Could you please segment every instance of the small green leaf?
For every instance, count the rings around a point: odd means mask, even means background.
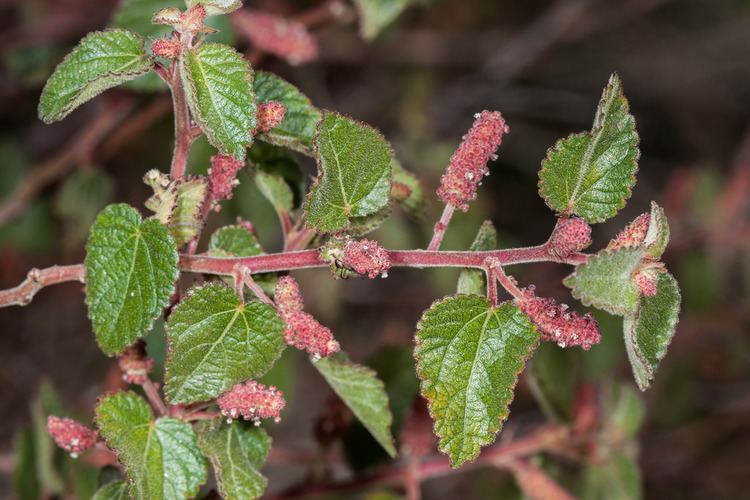
[[[559,141],[550,149],[539,173],[539,191],[549,207],[561,214],[580,216],[590,223],[601,222],[613,216],[624,206],[634,184],[638,158],[640,154],[634,117],[629,113],[628,101],[623,94],[621,80],[613,73],[602,95],[591,132],[575,134]]]
[[[209,16],[213,16],[230,13],[238,9],[242,6],[242,0],[185,0],[186,6],[188,7],[192,7],[196,5],[202,5]]]
[[[203,422],[198,428],[198,443],[213,467],[217,485],[222,498],[229,500],[251,499],[260,498],[266,487],[268,480],[258,471],[266,461],[271,445],[271,439],[264,429],[251,427],[239,422],[230,424],[214,422]]]
[[[645,414],[644,404],[639,395],[631,386],[623,383],[612,382],[604,386],[605,390],[602,399],[602,421],[604,425],[604,432],[609,442],[620,443],[626,440],[635,438],[644,420]]]
[[[641,248],[633,247],[627,247],[615,250],[604,250],[594,255],[590,256],[587,262],[578,266],[575,271],[564,280],[564,284],[572,289],[572,295],[577,299],[581,300],[584,305],[602,309],[613,314],[624,315],[631,313],[635,310],[640,292],[633,279],[633,274],[641,263],[644,253]]]
[[[139,499],[166,499],[185,498],[197,495],[199,487],[207,480],[207,464],[198,446],[196,436],[190,424],[170,417],[162,417],[155,420],[151,409],[145,401],[133,392],[121,392],[101,398],[96,410],[96,422],[107,445],[117,453],[119,460],[125,467],[130,483],[130,494]]]
[[[294,196],[287,182],[280,176],[267,173],[260,169],[255,172],[254,177],[256,185],[265,198],[272,204],[277,213],[290,213],[293,209]]]
[[[375,439],[388,453],[392,457],[396,457],[396,451],[390,429],[392,421],[392,416],[388,404],[388,398],[383,384],[372,370],[364,366],[351,363],[342,355],[335,355],[314,361],[315,366],[334,391],[345,403]]]
[[[41,94],[38,111],[40,119],[47,124],[61,120],[78,107],[106,90],[144,74],[151,69],[152,61],[145,51],[143,38],[139,35],[125,30],[109,30],[101,32],[94,32],[86,36],[58,66],[47,82]]]
[[[219,283],[210,284],[192,289],[187,297],[174,308],[167,322],[167,335],[170,347],[166,368],[166,395],[172,403],[188,403],[207,400],[219,395],[237,383],[261,376],[271,368],[284,349],[284,325],[274,307],[257,301],[243,303],[233,290]]]
[[[371,40],[376,37],[379,33],[389,25],[409,6],[415,3],[415,0],[354,0],[359,12],[360,22],[360,30],[362,37],[367,40]]]
[[[237,225],[231,225],[220,228],[212,234],[209,244],[209,255],[216,257],[244,257],[256,255],[263,253],[262,249],[254,234],[244,227]]]
[[[653,259],[659,259],[666,249],[670,235],[670,231],[667,219],[662,208],[652,201],[649,226],[644,242],[647,255]]]
[[[577,352],[570,349],[562,349],[552,343],[544,342],[536,351],[530,363],[527,373],[527,379],[533,395],[546,415],[552,419],[564,423],[570,421],[573,415],[573,409],[576,389],[580,381],[578,374],[579,360],[577,356]]]
[[[395,159],[392,161],[392,176],[393,174],[391,195],[407,212],[411,216],[418,219],[423,217],[426,205],[422,184],[414,174],[408,171]]]
[[[458,279],[457,293],[462,294],[466,294],[485,295],[486,277],[484,271],[473,269],[466,269],[461,272]],[[470,251],[487,251],[497,249],[497,233],[495,228],[490,220],[485,220],[481,226],[470,248]]]
[[[304,206],[307,225],[320,232],[332,232],[347,229],[354,218],[372,215],[388,206],[391,186],[391,170],[392,152],[389,144],[381,134],[373,128],[333,112],[325,111],[314,140],[318,171],[318,177],[311,189]]]
[[[661,360],[666,355],[667,349],[675,333],[679,315],[681,299],[678,283],[670,273],[659,274],[657,285],[657,293],[652,297],[642,296],[634,314],[625,317],[623,324],[626,348],[636,382],[641,390],[647,389]]]
[[[477,457],[481,446],[491,443],[508,414],[518,376],[538,342],[539,335],[526,316],[515,306],[508,302],[493,308],[485,298],[474,295],[456,295],[437,301],[423,315],[417,327],[415,355],[418,375],[421,380],[421,393],[427,399],[435,425],[435,431],[440,439],[440,450],[449,456],[454,468]]]
[[[175,287],[175,282],[179,274],[177,254],[174,241],[166,227],[155,220],[142,220],[137,210],[125,204],[109,205],[100,213],[93,226],[86,248],[87,255],[84,262],[87,277],[86,302],[98,343],[105,353],[111,355],[119,353],[151,329],[153,322],[167,305]]]
[[[129,498],[127,483],[124,481],[113,481],[101,487],[90,500],[127,500]]]
[[[599,500],[603,499],[614,500],[638,500],[643,498],[640,470],[636,459],[626,451],[618,451],[612,450],[603,460],[589,465],[584,469],[583,484],[583,490],[580,496],[581,500]]]
[[[264,103],[271,101],[281,102],[285,108],[284,119],[277,127],[266,133],[258,135],[258,138],[269,143],[289,148],[310,156],[313,156],[313,139],[321,115],[319,110],[313,106],[308,97],[301,93],[296,87],[272,73],[257,70],[254,77],[253,85],[256,96],[257,102]]]
[[[17,432],[14,437],[13,450],[13,462],[14,466],[13,470],[12,481],[13,489],[19,500],[35,500],[40,498],[40,482],[37,474],[36,465],[36,453],[34,439],[34,434],[31,429],[27,428]]]
[[[255,126],[255,101],[252,88],[252,72],[247,62],[239,53],[229,46],[221,44],[209,43],[194,49],[184,50],[180,58],[181,72],[192,114],[211,144],[223,153],[231,155],[239,159],[245,159],[245,149],[252,141],[250,132]]]

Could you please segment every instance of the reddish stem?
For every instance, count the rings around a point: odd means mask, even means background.
[[[174,72],[171,79],[170,86],[173,104],[175,123],[175,144],[170,171],[171,177],[174,180],[183,178],[185,174],[190,146],[194,137],[191,126],[187,100],[183,84],[179,65],[175,65]]]
[[[435,224],[433,236],[427,248],[429,250],[438,250],[442,242],[445,232],[447,229],[456,208],[450,204],[446,204],[439,221]]]
[[[156,411],[161,415],[167,415],[168,411],[166,406],[162,399],[156,386],[152,380],[148,379],[141,385],[147,398]]]

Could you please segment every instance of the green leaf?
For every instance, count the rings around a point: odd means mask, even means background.
[[[355,237],[363,236],[373,231],[379,227],[390,217],[392,210],[391,204],[389,202],[386,206],[374,214],[362,217],[354,217],[350,219],[350,224],[347,229],[347,233]]]
[[[347,229],[354,218],[368,216],[378,212],[388,205],[391,186],[391,168],[392,152],[389,144],[376,129],[333,112],[325,111],[314,140],[318,171],[318,177],[311,189],[304,206],[307,225],[320,232],[332,232]]]
[[[206,135],[209,142],[223,153],[231,155],[239,159],[245,159],[245,148],[252,143],[250,132],[255,126],[255,101],[252,88],[252,72],[246,60],[239,53],[229,46],[221,44],[210,43],[202,45],[198,48],[184,51],[180,58],[181,72],[190,107],[193,117]]]
[[[615,443],[621,443],[627,440],[635,438],[644,420],[645,414],[645,407],[638,393],[630,386],[625,384],[612,382],[606,386],[602,400],[602,422],[604,422],[604,431],[608,441]]]
[[[101,487],[94,495],[91,500],[127,500],[129,497],[127,483],[124,481],[113,481]]]
[[[580,382],[578,375],[579,360],[577,356],[578,352],[568,349],[562,349],[552,343],[544,342],[536,351],[530,363],[527,378],[533,395],[546,415],[559,422],[569,422],[572,418],[576,388]]]
[[[266,459],[270,450],[271,439],[263,429],[251,427],[239,422],[228,424],[223,422],[219,423],[215,422],[203,422],[197,429],[199,445],[211,463],[214,470],[217,485],[222,498],[229,500],[236,499],[250,499],[259,498],[263,493],[267,484],[267,480],[259,471]]]
[[[578,266],[575,271],[564,280],[564,284],[572,289],[572,295],[586,305],[602,309],[613,314],[624,315],[631,313],[635,310],[640,292],[632,277],[641,262],[644,253],[641,248],[630,247],[613,250],[603,250],[589,257],[587,262]]]
[[[625,317],[623,324],[626,348],[636,382],[641,390],[647,389],[661,360],[666,355],[667,349],[675,333],[679,315],[681,299],[678,283],[670,273],[659,274],[657,285],[657,293],[652,297],[642,296],[634,314]]]
[[[34,434],[31,429],[23,429],[15,434],[13,447],[14,451],[13,458],[13,462],[14,466],[13,470],[12,481],[14,492],[19,500],[35,500],[40,498],[40,486],[36,468],[36,453],[34,439]]]
[[[395,158],[392,163],[392,186],[391,195],[407,212],[411,216],[418,219],[423,217],[426,205],[426,202],[422,185],[418,178],[412,173],[403,168],[400,163]]]
[[[143,39],[137,34],[123,30],[109,30],[101,32],[94,32],[86,36],[58,66],[47,82],[41,94],[38,110],[40,119],[49,124],[62,119],[78,107],[108,89],[114,87],[148,72],[152,65],[152,60],[145,52]]]
[[[263,253],[262,249],[254,234],[245,227],[238,225],[229,225],[218,229],[212,234],[209,244],[209,255],[216,257],[246,257],[256,255]]]
[[[162,417],[155,420],[151,409],[144,399],[132,392],[122,392],[103,397],[96,408],[96,422],[107,445],[117,453],[119,461],[125,466],[130,483],[130,494],[139,499],[174,499],[195,496],[199,488],[207,479],[207,464],[198,446],[196,436],[190,424],[174,418]]]
[[[368,40],[372,40],[384,29],[389,25],[409,6],[415,3],[415,0],[354,0],[359,12],[360,22],[360,30],[362,37]]]
[[[494,308],[485,298],[474,295],[456,295],[437,301],[423,315],[417,327],[415,356],[422,395],[427,399],[431,414],[435,422],[435,431],[440,439],[440,451],[449,455],[454,468],[477,457],[481,446],[491,443],[508,414],[518,376],[538,342],[539,335],[526,316],[515,306],[508,302]]]
[[[87,287],[86,302],[98,344],[106,354],[113,355],[121,352],[149,330],[175,290],[175,282],[179,274],[177,254],[174,241],[166,228],[156,220],[142,220],[137,210],[125,204],[107,206],[97,218],[86,246],[87,254],[84,263],[86,270]]]
[[[652,201],[649,226],[644,242],[647,255],[653,259],[659,259],[666,249],[670,235],[670,231],[667,219],[662,208]]]
[[[197,5],[203,5],[208,16],[213,16],[230,13],[238,9],[242,6],[242,0],[185,0],[186,7],[191,7]]]
[[[396,451],[390,429],[392,421],[392,416],[388,404],[388,398],[383,384],[372,370],[364,366],[349,362],[344,355],[336,355],[316,360],[314,365],[332,388],[376,440],[388,453],[392,457],[396,457]]]
[[[294,85],[271,73],[263,71],[256,71],[253,84],[257,102],[264,103],[275,101],[282,103],[285,108],[285,116],[281,123],[275,128],[264,134],[259,134],[258,138],[269,143],[289,148],[311,156],[313,155],[313,138],[316,132],[316,128],[321,116],[320,111],[314,107],[308,97],[301,93]]]
[[[32,403],[30,408],[35,454],[36,475],[43,491],[54,494],[62,493],[64,488],[64,482],[58,467],[61,451],[54,443],[47,430],[48,417],[51,415],[66,416],[54,389],[49,382],[43,381],[39,388],[39,393]]]
[[[284,324],[275,309],[270,305],[255,300],[244,304],[234,291],[217,282],[193,289],[174,309],[167,322],[167,335],[170,347],[166,368],[166,395],[171,403],[188,403],[207,400],[217,396],[244,380],[261,376],[271,368],[284,349]]]
[[[643,498],[641,482],[641,475],[637,461],[631,453],[614,451],[602,461],[588,465],[584,471],[583,484],[583,490],[580,496],[581,500],[638,500]]]
[[[484,271],[473,269],[466,269],[461,272],[458,279],[457,293],[462,294],[466,294],[485,295],[486,277]],[[490,220],[485,220],[481,226],[469,250],[472,251],[487,251],[497,249],[497,232],[494,226]]]
[[[601,222],[613,216],[624,206],[634,184],[638,158],[640,154],[634,117],[629,113],[628,101],[623,94],[621,80],[613,73],[602,95],[591,132],[575,134],[559,141],[549,151],[540,171],[539,191],[548,206],[559,213],[567,215],[576,214],[590,223]]]
[[[293,209],[294,196],[287,182],[280,176],[267,173],[259,169],[254,173],[254,178],[256,185],[265,198],[272,204],[277,213],[290,213]]]

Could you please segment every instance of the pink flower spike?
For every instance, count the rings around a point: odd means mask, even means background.
[[[226,199],[231,199],[233,188],[240,183],[236,178],[237,173],[246,163],[228,155],[219,154],[211,157],[211,166],[208,172],[211,198],[216,202]]]
[[[48,416],[47,429],[49,434],[58,446],[68,452],[74,458],[95,444],[98,438],[97,432],[69,418],[62,418],[55,416]]]
[[[298,311],[287,315],[284,318],[286,324],[285,333],[285,339],[287,344],[301,350],[304,350],[317,359],[330,356],[340,350],[340,345],[334,338],[331,330],[321,324],[311,315],[303,311]]]
[[[268,387],[253,380],[238,384],[217,398],[217,403],[222,413],[229,421],[240,418],[251,421],[257,426],[262,419],[273,419],[277,424],[280,420],[280,413],[285,406],[285,401],[282,393],[273,386]]]
[[[257,124],[256,129],[256,133],[266,133],[275,128],[282,122],[285,116],[286,109],[282,103],[275,101],[268,101],[270,102],[258,104],[256,115]]]
[[[650,225],[650,213],[643,213],[627,225],[615,238],[611,240],[607,247],[608,250],[613,250],[625,247],[640,245],[645,239]]]
[[[591,245],[591,228],[583,219],[574,217],[575,218],[559,218],[547,244],[550,253],[559,258],[565,258],[573,254],[581,251]]]
[[[475,122],[452,157],[445,173],[441,178],[441,184],[437,191],[438,195],[443,202],[464,211],[468,211],[468,203],[476,198],[477,189],[484,177],[489,174],[488,162],[495,158],[495,153],[502,141],[503,134],[507,133],[509,130],[500,112],[483,111],[475,116]]]
[[[350,268],[358,274],[373,279],[379,276],[386,277],[391,265],[390,258],[388,252],[374,240],[363,239],[359,240],[348,238],[345,242],[343,248],[343,253],[342,264],[346,267]]]
[[[567,305],[561,305],[552,299],[536,297],[533,291],[531,287],[520,290],[523,296],[515,301],[520,308],[539,329],[542,340],[555,342],[561,347],[581,346],[584,350],[588,350],[591,346],[600,342],[601,336],[596,320],[588,313],[582,316],[574,311],[569,311]]]
[[[155,56],[170,59],[175,59],[180,56],[181,46],[179,40],[173,38],[171,39],[157,39],[152,42],[151,48]]]
[[[262,51],[281,57],[291,64],[295,65],[308,62],[315,59],[319,53],[317,43],[304,24],[285,18],[257,11],[238,11],[233,14],[232,19],[237,30],[248,38],[253,45]]]
[[[304,305],[299,286],[293,277],[286,275],[278,279],[274,294],[274,299],[283,317],[288,316],[296,312],[302,311]]]

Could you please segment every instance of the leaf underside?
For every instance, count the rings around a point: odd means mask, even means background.
[[[435,424],[435,432],[440,439],[440,450],[449,456],[454,468],[477,457],[481,447],[492,442],[508,414],[518,376],[538,342],[539,335],[528,319],[516,306],[508,302],[493,308],[485,298],[474,295],[457,295],[441,299],[425,312],[417,327],[415,356],[422,394],[426,399]]]
[[[261,376],[271,368],[285,347],[283,333],[284,325],[276,310],[270,305],[255,301],[243,303],[233,290],[220,283],[216,282],[192,290],[173,310],[167,323],[167,336],[170,348],[166,368],[166,382],[165,393],[170,402],[183,404],[207,400],[223,393],[237,383]]]
[[[664,357],[674,335],[678,321],[681,302],[681,297],[677,281],[670,273],[659,274],[657,285],[657,293],[652,297],[642,296],[634,315],[625,317],[623,324],[626,348],[636,382],[641,390],[647,389],[653,379],[654,375],[659,363]]]
[[[86,257],[84,261],[87,276],[86,303],[97,341],[104,352],[110,355],[119,353],[149,331],[154,321],[168,304],[175,287],[175,281],[179,275],[178,258],[174,241],[166,227],[156,220],[142,220],[136,209],[124,204],[106,206],[97,218],[86,246]]]
[[[373,215],[387,207],[390,201],[392,152],[389,144],[378,131],[366,125],[333,112],[325,111],[321,120],[314,141],[319,176],[311,188],[304,207],[307,226],[320,232],[332,232],[348,229],[354,219]]]
[[[597,111],[591,132],[575,134],[559,141],[548,152],[539,174],[539,191],[549,207],[563,215],[578,215],[590,223],[601,222],[613,216],[624,206],[634,184],[640,153],[638,147],[639,140],[635,127],[635,120],[629,112],[628,102],[623,94],[621,81],[617,75],[613,75],[604,91]]]
[[[104,397],[96,407],[96,423],[108,446],[116,452],[119,460],[125,467],[130,483],[130,494],[139,499],[166,499],[187,498],[196,495],[201,484],[205,483],[207,464],[198,446],[196,436],[190,424],[174,418],[162,417],[154,420],[152,411],[147,402],[133,392],[122,392]]]
[[[144,74],[151,69],[152,61],[145,51],[143,37],[127,30],[113,29],[90,33],[72,50],[58,66],[47,82],[41,94],[38,110],[40,119],[49,124],[61,120],[82,104],[92,99],[104,91]]]

